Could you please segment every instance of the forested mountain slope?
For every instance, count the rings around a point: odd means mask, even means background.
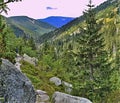
[[[96,8],[96,9],[91,9],[93,6],[89,4],[88,6],[89,8],[86,12],[85,10],[84,16],[81,16],[81,17],[74,20],[61,28],[57,29],[54,31],[47,34],[45,34],[39,39],[41,44],[40,47],[40,65],[44,66],[44,70],[51,74],[49,76],[53,75],[61,78],[73,84],[73,92],[70,94],[86,97],[93,101],[95,103],[103,103],[101,102],[110,103],[119,103],[120,93],[120,75],[119,77],[120,71],[120,4],[119,0],[108,0]],[[97,12],[94,14],[94,10]]]
[[[79,28],[82,27],[84,19],[84,15],[80,16],[80,17],[73,20],[67,24],[60,28],[56,29],[53,31],[45,34],[41,36],[40,35],[39,42],[42,43],[45,41],[50,40],[55,40],[55,39],[63,37],[64,39],[64,36],[73,34],[79,31]],[[112,7],[115,7],[114,3],[115,5],[117,1],[118,0],[107,0],[107,1],[96,7],[95,10],[97,12],[97,16],[98,18],[96,19],[101,19],[101,17],[105,17],[107,13],[108,15],[109,13],[110,12]]]
[[[6,18],[7,22],[13,30],[15,34],[19,37],[20,36],[24,36],[28,37],[32,36],[36,41],[37,39],[37,37],[43,35],[45,33],[47,33],[56,29],[55,27],[47,23],[40,21],[38,22],[37,20],[30,18],[26,16],[14,16],[16,17],[12,17]]]
[[[0,21],[1,26],[0,37],[0,57],[8,59],[14,63],[14,60],[18,52],[20,56],[24,56],[24,53],[32,57],[36,57],[38,61],[35,61],[35,66],[29,62],[22,60],[20,61],[21,65],[21,71],[26,74],[31,81],[35,88],[35,89],[42,90],[46,91],[51,97],[54,92],[58,91],[71,94],[75,96],[84,97],[90,99],[94,103],[119,103],[120,99],[120,0],[109,0],[105,2],[99,6],[95,9],[90,0],[87,6],[88,8],[81,17],[74,20],[61,28],[57,29],[54,31],[44,35],[38,38],[41,45],[38,46],[41,48],[36,48],[33,38],[27,38],[21,37],[17,38],[11,30],[9,26],[5,23],[1,16]],[[68,83],[67,84],[70,88],[67,89],[65,85],[57,85],[51,82],[51,78],[60,78],[64,84]],[[66,91],[68,89],[71,91]],[[96,13],[93,11],[96,10]]]

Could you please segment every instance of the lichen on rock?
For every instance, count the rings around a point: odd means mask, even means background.
[[[36,99],[36,94],[31,82],[24,74],[17,69],[16,68],[12,63],[7,60],[3,59],[2,60],[2,65],[0,67],[0,96],[3,97],[4,97],[4,103],[35,103]]]

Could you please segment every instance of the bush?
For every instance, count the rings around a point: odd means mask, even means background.
[[[3,58],[7,59],[13,63],[15,63],[15,61],[16,53],[14,52],[6,52],[3,56]]]
[[[22,50],[23,55],[25,53],[30,56],[32,57],[36,57],[36,51],[34,49],[33,51],[31,47],[23,47]]]

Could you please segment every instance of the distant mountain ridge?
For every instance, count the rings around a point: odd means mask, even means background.
[[[13,30],[14,32],[17,36],[21,36],[26,35],[27,37],[31,36],[36,39],[39,37],[37,36],[40,36],[44,34],[45,33],[47,33],[56,29],[55,27],[47,23],[40,21],[38,21],[32,18],[30,18],[26,16],[15,16],[7,18],[6,19],[7,22]]]
[[[39,19],[37,20],[42,21],[50,24],[58,28],[59,28],[71,21],[75,19],[76,18],[71,17],[67,17],[57,16],[51,16],[49,17],[48,17],[44,19]]]

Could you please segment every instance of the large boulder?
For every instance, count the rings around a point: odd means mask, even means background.
[[[37,97],[36,102],[37,103],[49,103],[50,98],[47,93],[47,92],[40,90],[36,90]]]
[[[4,99],[4,103],[35,103],[36,99],[36,94],[32,85],[29,79],[21,72],[17,69],[16,68],[13,64],[8,61],[9,60],[2,59],[2,65],[0,67],[0,97],[3,97]]]
[[[60,86],[62,83],[61,79],[57,77],[52,77],[51,79],[50,77],[50,82],[53,82],[56,86]]]
[[[52,103],[93,103],[91,101],[85,98],[74,96],[67,94],[59,92],[55,92],[53,95],[52,99]]]

